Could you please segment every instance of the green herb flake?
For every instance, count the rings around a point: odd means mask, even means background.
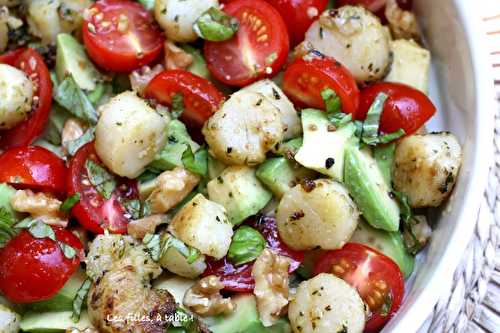
[[[59,241],[57,242],[60,248],[64,255],[67,259],[72,259],[77,255],[77,251],[71,246],[62,242]]]
[[[202,176],[204,177],[207,176],[208,170],[208,151],[206,148],[200,149],[195,153],[194,153],[189,145],[187,145],[186,149],[182,155],[182,162],[184,166],[187,170]]]
[[[82,136],[74,140],[71,140],[63,143],[63,145],[67,152],[72,156],[74,156],[79,149],[84,145],[94,140],[94,128],[89,128]]]
[[[201,254],[198,250],[185,244],[185,243],[178,239],[172,236],[169,236],[164,245],[162,252],[164,253],[171,247],[175,249],[183,256],[187,259],[188,264],[191,264],[197,260]]]
[[[379,127],[381,115],[384,107],[385,102],[388,97],[385,93],[379,93],[370,107],[363,125],[361,137],[362,142],[368,145],[375,145],[379,143]]]
[[[131,218],[135,220],[140,219],[146,216],[150,215],[151,208],[149,203],[136,199],[132,199],[134,200],[125,200],[121,202],[122,205],[129,214],[130,214]]]
[[[80,193],[75,193],[75,194],[67,198],[66,199],[61,205],[60,207],[60,211],[66,214],[68,214],[74,205],[78,203],[79,202],[81,197]]]
[[[98,117],[93,105],[87,96],[80,88],[77,84],[72,75],[68,75],[64,80],[54,91],[54,100],[68,111],[75,116],[88,122],[93,125],[97,124]]]
[[[144,236],[143,240],[143,244],[144,244],[152,259],[156,262],[160,260],[162,253],[162,249],[160,235],[156,234],[149,234],[149,233]]]
[[[193,26],[193,29],[199,37],[209,41],[219,42],[231,39],[238,30],[239,26],[239,23],[237,19],[229,16],[221,10],[215,7],[211,7],[201,15],[196,21]]]
[[[176,93],[172,98],[171,116],[175,119],[179,118],[181,116],[185,109],[184,98],[182,93]]]
[[[116,181],[113,175],[111,174],[104,168],[92,160],[87,158],[85,165],[90,182],[102,196],[106,199],[110,199],[112,194],[116,187]]]
[[[46,238],[48,238],[54,241],[56,241],[56,237],[53,229],[48,225],[41,221],[37,220],[35,220],[34,224],[31,225],[28,229],[29,233],[35,238],[41,239]]]
[[[80,318],[82,307],[86,299],[91,286],[91,281],[88,277],[82,284],[78,290],[73,301],[73,312],[71,318],[73,322],[77,323],[80,319]]]

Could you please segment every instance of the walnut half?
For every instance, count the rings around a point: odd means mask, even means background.
[[[262,324],[267,327],[273,325],[278,319],[289,302],[288,272],[290,261],[287,257],[276,254],[269,249],[265,249],[255,261],[252,271],[252,275],[255,281],[254,293],[257,299],[257,306]]]
[[[57,226],[66,227],[68,223],[67,219],[62,218],[59,210],[61,203],[59,200],[45,193],[35,193],[30,190],[18,190],[11,199],[10,202],[14,210],[25,213],[29,213],[35,218],[40,220],[47,224]]]
[[[235,310],[235,305],[230,298],[223,298],[220,292],[224,287],[224,286],[218,277],[214,275],[210,275],[201,279],[187,291],[184,297],[183,302],[184,305],[197,314],[204,316],[208,316],[220,314],[229,314]]]

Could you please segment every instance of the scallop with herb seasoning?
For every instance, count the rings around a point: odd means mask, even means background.
[[[289,306],[288,314],[291,324],[294,333],[362,333],[364,328],[366,317],[364,303],[357,291],[343,280],[331,274],[322,273],[311,279],[300,284],[295,295]]]
[[[390,38],[380,21],[375,15],[362,7],[345,6],[325,11],[315,23],[307,30],[305,41],[311,44],[313,48],[328,56],[333,57],[349,69],[358,82],[374,81],[384,76],[390,64]]]
[[[349,240],[356,228],[358,221],[359,211],[346,190],[341,184],[331,180],[321,179],[314,181],[306,181],[294,187],[283,196],[278,207],[276,216],[280,238],[291,248],[297,250],[310,250],[318,247],[322,249],[339,249]]]
[[[203,133],[211,152],[216,158],[229,165],[257,165],[265,160],[267,152],[283,139],[285,125],[283,124],[281,112],[262,94],[241,90],[233,95],[205,124]]]
[[[167,121],[133,92],[127,91],[113,98],[99,109],[101,115],[97,124],[95,135],[95,149],[100,158],[109,169],[120,176],[134,178],[140,175],[155,156],[165,145],[167,138]]]
[[[9,129],[24,121],[28,116],[32,106],[33,92],[33,85],[31,81],[24,72],[12,66],[4,64],[0,64],[0,130]]]
[[[414,135],[406,137],[399,142],[396,149],[395,154],[393,177],[394,186],[396,190],[405,193],[408,197],[410,205],[414,208],[427,207],[437,207],[449,196],[455,184],[457,176],[462,160],[462,151],[460,145],[454,135],[445,132],[420,135]]]

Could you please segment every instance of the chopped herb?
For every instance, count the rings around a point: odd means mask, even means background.
[[[228,252],[228,257],[230,261],[237,265],[245,264],[254,260],[258,257],[265,248],[266,242],[262,235],[256,230],[248,226],[243,226],[238,228],[234,234]]]
[[[168,248],[172,247],[174,248],[182,255],[187,259],[188,264],[191,264],[198,259],[201,254],[198,250],[185,244],[185,243],[178,239],[170,235],[163,246],[162,253],[165,253]]]
[[[4,207],[0,207],[0,247],[1,247],[11,239],[15,234],[15,233],[12,226],[15,222],[15,219],[12,213],[5,208]]]
[[[111,174],[104,168],[92,160],[87,158],[85,165],[89,179],[91,183],[102,196],[106,199],[110,199],[112,194],[116,187],[116,181],[113,175]]]
[[[384,144],[390,143],[391,142],[405,135],[407,133],[404,131],[405,130],[401,128],[396,131],[391,133],[385,134],[379,136],[379,143]]]
[[[378,141],[379,134],[379,127],[381,115],[384,107],[385,102],[388,97],[385,93],[379,93],[370,107],[367,113],[366,118],[363,124],[361,138],[362,142],[369,145],[375,145],[380,142]]]
[[[206,148],[200,149],[194,154],[189,144],[186,149],[182,155],[182,162],[184,166],[187,170],[202,176],[205,177],[208,172],[208,151]]]
[[[386,294],[385,293],[384,302],[379,312],[382,317],[385,317],[389,315],[392,305],[392,297],[389,295],[391,294]]]
[[[64,143],[63,144],[64,147],[71,156],[74,156],[79,149],[84,145],[94,140],[94,128],[89,128],[82,136],[74,140],[68,141]]]
[[[162,251],[160,235],[156,234],[146,234],[143,239],[143,243],[148,251],[152,259],[156,262],[160,260],[162,253]]]
[[[266,65],[271,66],[277,58],[277,54],[278,53],[274,52],[272,53],[266,57],[265,62]],[[273,92],[274,94],[275,90],[273,87]],[[279,95],[278,94],[278,98],[275,99],[279,99]],[[276,95],[277,94],[273,95],[276,96]]]
[[[132,200],[122,200],[121,203],[123,207],[124,207],[128,214],[130,214],[131,218],[135,220],[143,218],[146,216],[150,215],[151,208],[149,203],[148,202],[144,202],[138,199],[134,199]]]
[[[77,84],[72,75],[68,75],[64,80],[54,91],[54,100],[56,100],[58,104],[62,106],[73,115],[94,125],[97,123],[98,117],[93,105],[87,96]]]
[[[67,198],[66,199],[61,205],[60,207],[60,211],[66,214],[70,213],[69,212],[75,204],[79,202],[81,197],[80,193],[75,193],[75,194]]]
[[[46,238],[56,241],[56,238],[54,230],[48,225],[41,221],[37,220],[35,220],[35,222],[29,227],[28,232],[35,238],[41,239]]]
[[[72,308],[73,306],[73,312],[71,317],[72,321],[76,323],[79,321],[81,313],[82,307],[86,299],[91,286],[91,281],[88,277],[82,284],[78,290],[73,301]]]
[[[73,247],[69,245],[59,241],[57,242],[64,255],[67,259],[72,259],[76,256],[77,252]]]
[[[182,93],[176,93],[172,98],[172,106],[171,111],[172,117],[176,119],[180,117],[184,111],[185,109],[184,98]]]
[[[211,7],[203,13],[196,21],[193,26],[193,29],[198,36],[206,40],[211,41],[218,42],[227,40],[233,37],[238,30],[239,26],[239,23],[237,19],[227,15],[225,12],[215,7]]]

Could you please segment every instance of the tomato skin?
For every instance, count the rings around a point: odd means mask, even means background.
[[[240,23],[239,30],[232,39],[222,42],[205,42],[204,53],[208,68],[216,79],[228,85],[242,87],[265,77],[271,77],[278,72],[287,60],[289,48],[289,38],[286,26],[279,12],[272,6],[263,0],[234,0],[223,7],[224,11],[229,15],[238,19]]]
[[[0,131],[0,149],[4,150],[13,147],[29,145],[39,136],[43,133],[52,105],[52,84],[49,71],[42,57],[34,50],[30,48],[23,48],[12,51],[0,56],[0,63],[8,64],[21,70],[26,73],[34,83],[34,92],[33,97],[38,100],[33,103],[31,112],[28,118],[23,122],[11,129]]]
[[[328,0],[265,0],[272,5],[279,11],[283,18],[287,27],[290,39],[290,45],[291,47],[295,46],[304,40],[305,34],[310,26],[326,8],[328,4]]]
[[[119,72],[129,72],[139,68],[155,60],[162,51],[164,39],[162,31],[156,23],[151,13],[140,4],[129,0],[100,0],[90,7],[91,16],[83,22],[83,40],[90,58],[98,65],[105,70]],[[126,31],[122,32],[118,30],[119,17],[123,15],[128,19]],[[103,25],[104,21],[112,24]],[[103,17],[98,16],[103,13]]]
[[[79,202],[72,208],[71,213],[84,228],[94,233],[100,234],[104,233],[103,226],[112,233],[123,234],[127,232],[127,226],[130,220],[125,216],[126,212],[120,203],[119,199],[136,199],[138,196],[136,182],[132,180],[118,179],[117,186],[110,199],[106,199],[100,195],[94,187],[90,184],[85,166],[87,159],[91,159],[98,164],[102,164],[97,156],[94,146],[94,142],[90,142],[79,149],[70,162],[68,177],[68,194],[69,196],[79,193],[81,197]]]
[[[66,258],[56,242],[48,238],[39,239],[35,238],[26,230],[21,231],[18,235],[7,243],[5,247],[0,249],[0,291],[10,300],[17,303],[27,303],[46,300],[55,295],[77,269],[83,256],[83,246],[78,238],[70,232],[60,227],[53,227],[57,240],[73,247],[78,253],[73,259]]]
[[[63,160],[48,150],[44,148],[36,146],[23,146],[9,149],[0,155],[0,182],[6,183],[10,184],[16,188],[25,188],[62,194],[66,193],[66,180],[67,169]]]
[[[146,98],[151,98],[164,105],[171,106],[173,94],[182,93],[184,100],[185,109],[181,116],[181,120],[185,123],[188,128],[194,131],[199,131],[210,116],[218,110],[224,100],[224,96],[210,81],[184,70],[165,70],[157,75],[147,86],[145,92]]]
[[[343,112],[356,115],[359,104],[360,93],[354,78],[346,68],[334,59],[320,54],[311,54],[298,58],[289,65],[284,74],[283,89],[285,93],[292,101],[300,106],[325,109],[325,104],[321,96],[321,92],[327,88],[334,90],[340,98]]]
[[[399,83],[380,82],[371,85],[361,90],[361,99],[359,109],[356,118],[361,120],[365,119],[369,108],[378,94],[382,92],[388,95],[388,99],[386,100],[380,122],[380,128],[381,132],[388,133],[394,132],[401,128],[409,135],[414,133],[424,125],[436,112],[436,108],[431,101],[425,94],[418,90],[409,86]]]
[[[404,293],[404,280],[403,275],[396,263],[380,252],[364,245],[356,243],[348,243],[341,249],[326,252],[319,260],[316,265],[314,271],[314,275],[322,273],[331,273],[338,276],[357,289],[363,300],[370,306],[370,302],[366,299],[375,299],[374,294],[375,291],[391,299],[391,303],[390,308],[385,316],[380,313],[381,309],[381,304],[377,303],[378,307],[375,309],[370,309],[371,313],[365,327],[365,332],[377,332],[388,321],[393,317],[401,305]]]
[[[255,282],[252,276],[253,262],[247,263],[242,265],[236,266],[225,257],[219,260],[215,260],[211,258],[207,258],[207,268],[202,276],[214,275],[218,276],[225,287],[225,290],[245,293],[252,292],[255,286]],[[292,250],[280,240],[278,233],[277,225],[275,219],[270,217],[262,216],[254,220],[250,220],[246,224],[258,230],[266,240],[268,247],[278,254],[289,257],[292,260],[289,268],[290,273],[296,270],[304,260],[304,252]]]

